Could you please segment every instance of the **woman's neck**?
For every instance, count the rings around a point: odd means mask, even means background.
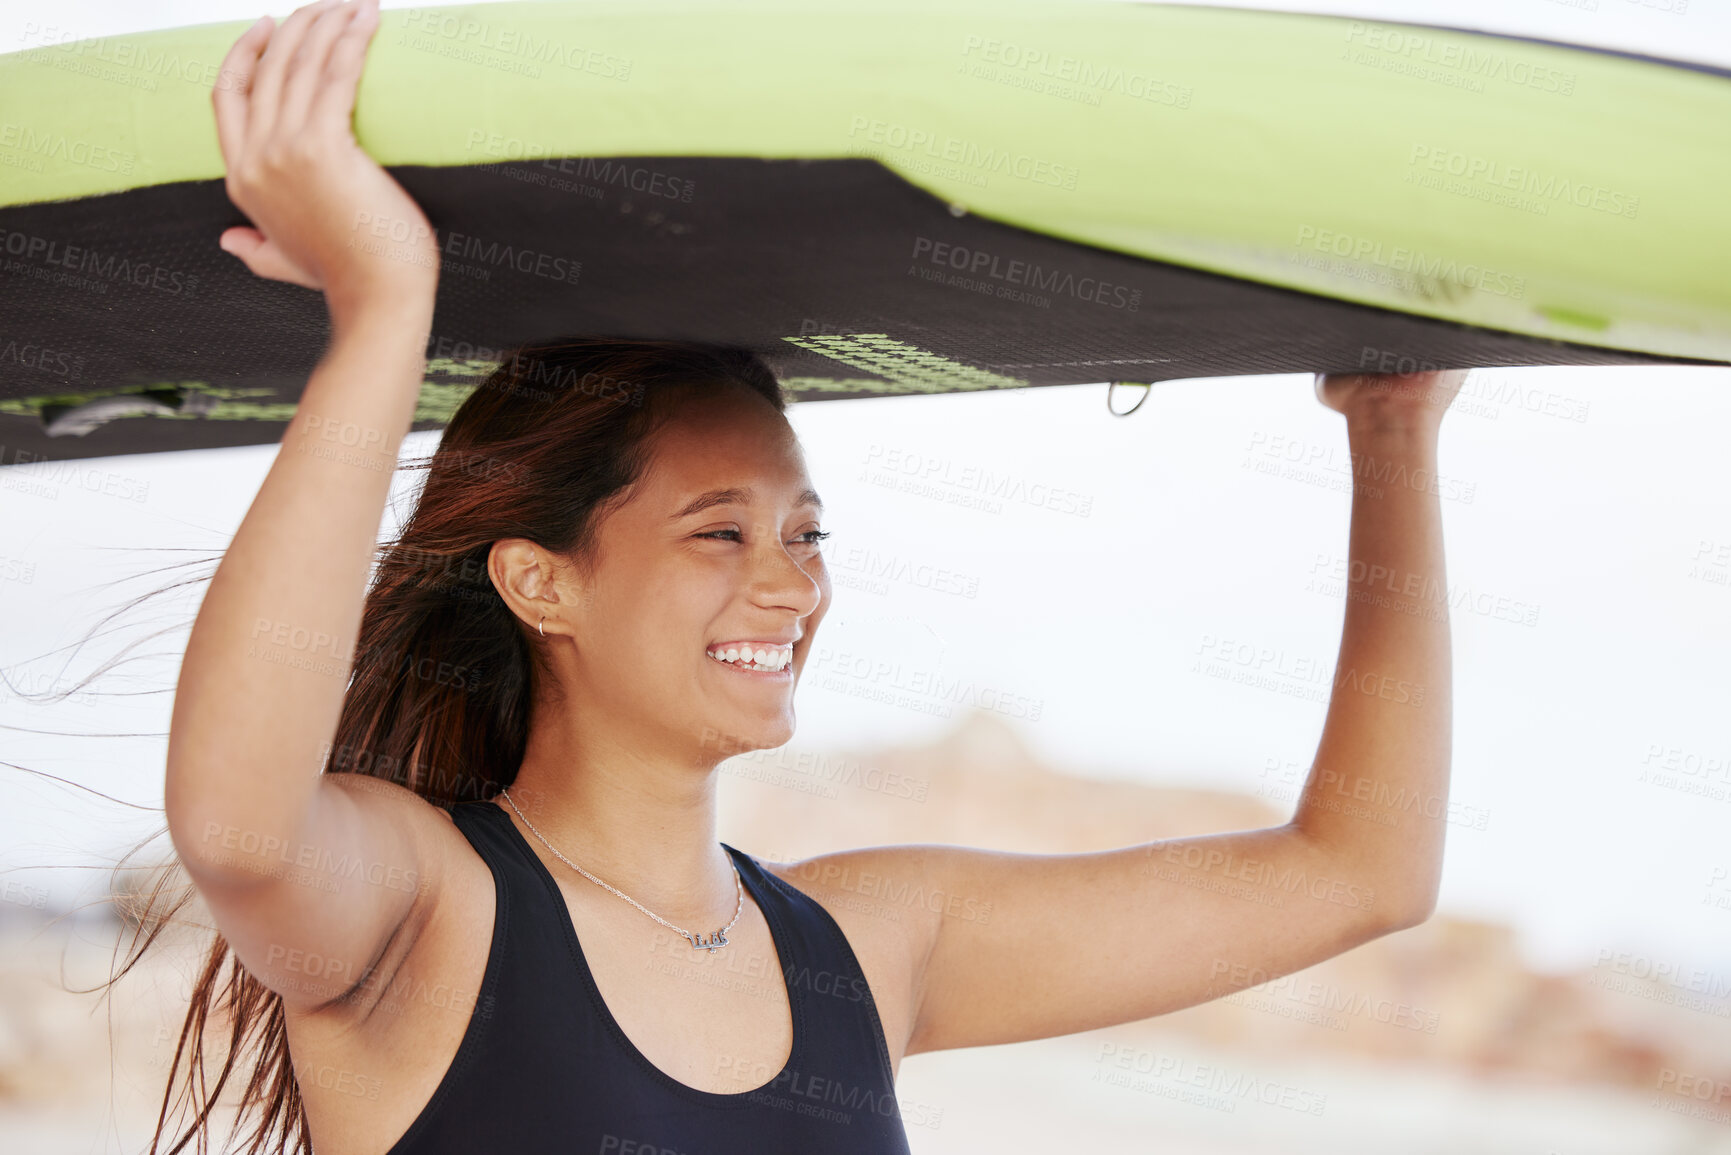
[[[695,766],[676,757],[646,757],[640,750],[559,748],[533,742],[508,793],[515,810],[501,799],[498,803],[524,827],[527,841],[544,852],[543,839],[566,858],[670,921],[683,926],[682,917],[703,921],[723,905],[731,908],[737,899],[732,863],[716,837],[715,771],[713,767]],[[555,875],[570,868],[549,853]]]

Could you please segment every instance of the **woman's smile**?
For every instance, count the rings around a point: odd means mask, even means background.
[[[706,649],[706,654],[712,660],[737,672],[761,678],[780,679],[791,679],[793,643],[739,641],[719,644]]]

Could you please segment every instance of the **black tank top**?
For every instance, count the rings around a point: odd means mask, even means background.
[[[489,801],[453,805],[453,821],[488,865],[495,880],[496,915],[484,977],[456,1055],[429,1101],[388,1155],[866,1155],[909,1155],[880,1018],[864,975],[839,926],[821,904],[763,869],[753,857],[723,843],[767,921],[787,988],[793,1028],[792,1050],[783,1069],[759,1089],[719,1094],[687,1086],[654,1066],[626,1037],[602,999],[579,945],[567,905],[552,876],[502,809]]]

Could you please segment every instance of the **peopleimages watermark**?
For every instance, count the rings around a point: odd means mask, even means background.
[[[447,256],[474,261],[495,268],[508,268],[521,273],[572,284],[578,283],[583,263],[570,258],[448,230],[441,241],[439,230],[435,227],[401,218],[378,216],[366,210],[357,210],[351,230],[355,235],[348,239],[348,245],[376,255],[396,256],[381,242],[387,240],[396,244],[412,244],[431,237],[439,250]],[[456,270],[490,281],[490,269],[463,270],[459,265]],[[402,258],[420,263],[422,257],[418,250],[413,250]],[[378,241],[361,239],[362,233]]]
[[[997,174],[1069,190],[1075,189],[1078,177],[1077,168],[1011,149],[988,146],[926,128],[881,120],[862,114],[854,114],[850,121],[849,136],[891,149],[915,154],[930,162],[959,166],[957,172],[965,174],[970,170],[976,179],[969,182],[984,186],[986,175]],[[876,156],[870,150],[864,150],[857,155]],[[969,180],[967,174],[958,179]]]
[[[85,707],[95,707],[101,704],[101,696],[94,692],[73,688],[81,683],[64,683],[55,673],[47,671],[28,672],[15,668],[0,668],[0,702],[12,697],[20,699],[33,699],[39,703],[45,700],[70,703]],[[31,581],[34,577],[34,569],[32,564]]]
[[[338,633],[258,616],[253,625],[247,657],[305,671],[347,679],[355,670],[370,670],[371,675],[384,678],[409,677],[469,693],[482,688],[484,669],[423,655],[399,644],[374,644],[344,651]]]
[[[16,581],[22,584],[33,584],[36,575],[38,563],[16,557],[0,556],[0,582]]]
[[[1143,291],[1091,276],[1078,277],[1072,273],[1017,259],[1006,260],[999,254],[936,240],[925,236],[916,236],[911,257],[917,267],[921,263],[958,270],[974,278],[984,277],[1010,285],[1061,295],[1126,311],[1138,311]]]
[[[1340,490],[1358,490],[1377,498],[1384,496],[1387,487],[1400,487],[1471,505],[1477,495],[1477,484],[1422,467],[1409,469],[1405,459],[1384,457],[1348,448],[1343,459],[1339,447],[1259,430],[1253,432],[1240,468]]]
[[[986,710],[1032,722],[1040,720],[1045,700],[964,676],[950,676],[939,671],[863,654],[818,647],[806,667],[821,689],[883,704],[900,706],[912,711],[947,718],[953,716],[955,706]]]
[[[1358,279],[1365,279],[1423,293],[1428,296],[1442,295],[1443,286],[1449,283],[1514,299],[1524,299],[1525,278],[1472,262],[1463,263],[1452,257],[1444,257],[1403,246],[1386,247],[1379,239],[1302,224],[1293,243],[1342,260],[1317,264],[1305,259],[1302,263]]]
[[[1648,8],[1672,15],[1687,15],[1689,0],[1624,0],[1625,4]]]
[[[1546,216],[1552,204],[1560,203],[1633,219],[1637,214],[1640,198],[1604,186],[1560,176],[1445,147],[1416,143],[1412,146],[1404,181],[1467,195],[1483,198]],[[1426,175],[1457,177],[1462,184],[1426,183]]]
[[[716,1058],[714,1071],[737,1083],[751,1084],[754,1089],[741,1093],[754,1105],[772,1107],[811,1118],[850,1126],[858,1113],[890,1118],[899,1116],[904,1124],[938,1129],[944,1108],[912,1100],[899,1099],[892,1089],[881,1092],[876,1086],[851,1083],[820,1072],[797,1069],[790,1064],[778,1070],[761,1061],[741,1056],[721,1055]],[[663,1155],[650,1149],[637,1155]],[[618,1155],[627,1155],[622,1149],[614,1148]]]
[[[1731,1124],[1731,1082],[1666,1068],[1661,1068],[1649,1106],[1671,1113],[1721,1124]]]
[[[1303,896],[1369,912],[1375,905],[1376,889],[1336,877],[1311,873],[1305,869],[1242,856],[1208,843],[1197,844],[1178,840],[1162,840],[1144,846],[1145,861],[1139,866],[1139,874],[1206,889],[1216,889],[1205,884],[1219,879],[1244,884],[1237,888],[1239,897],[1282,908],[1285,896]]]
[[[860,479],[875,482],[871,473],[876,469],[899,483],[888,487],[927,496],[934,487],[971,493],[1000,500],[991,512],[1001,512],[1003,500],[1081,517],[1090,516],[1093,497],[1055,485],[1026,479],[1009,473],[997,474],[979,466],[944,457],[872,442],[865,456],[865,470]]]
[[[1598,951],[1588,982],[1589,986],[1724,1018],[1731,1018],[1731,975],[1688,966],[1678,961],[1604,948]]]
[[[0,881],[0,901],[6,902],[39,910],[46,910],[49,894],[47,889],[9,879]]]
[[[1319,551],[1314,556],[1305,590],[1329,596],[1347,596],[1351,601],[1366,600],[1383,593],[1405,600],[1406,613],[1416,614],[1428,609],[1460,610],[1491,619],[1532,627],[1538,623],[1540,607],[1508,596],[1475,589],[1465,582],[1446,583],[1435,575],[1404,570]],[[1431,614],[1433,620],[1441,620],[1447,613]]]
[[[293,448],[295,452],[379,472],[393,472],[397,464],[396,454],[391,449],[382,430],[323,416],[314,412],[309,414],[299,429]]]
[[[321,888],[335,890],[339,879],[348,879],[408,893],[425,892],[428,882],[420,879],[415,869],[380,860],[369,861],[345,852],[340,855],[318,844],[290,842],[279,837],[209,820],[204,826],[198,856],[202,861],[216,861],[260,873],[291,869],[317,873]]]
[[[579,372],[578,367],[559,364],[556,357],[533,356],[515,348],[497,350],[439,337],[435,342],[442,355],[434,356],[435,341],[429,341],[429,374],[440,370],[479,378],[476,388],[548,404],[575,395],[592,396],[641,408],[647,394],[644,382],[591,370]]]
[[[41,131],[28,126],[11,122],[0,122],[0,148],[14,150],[37,162],[30,171],[43,171],[41,160],[56,160],[93,169],[127,175],[132,174],[135,157],[131,152],[53,132]]]
[[[1391,788],[1387,782],[1362,776],[1353,779],[1349,789],[1346,777],[1338,772],[1322,770],[1307,795],[1310,804],[1386,826],[1399,825],[1395,812],[1416,811],[1431,819],[1442,818],[1448,823],[1479,830],[1487,830],[1490,810],[1445,798],[1443,794],[1421,792],[1402,784]],[[1309,764],[1266,757],[1256,795],[1277,802],[1294,802],[1300,797],[1313,769]],[[1336,798],[1325,797],[1331,791]]]
[[[595,186],[614,186],[653,197],[689,203],[695,195],[695,181],[608,157],[562,156],[551,146],[483,129],[470,129],[465,147],[472,152],[477,149],[508,161],[536,161],[549,172],[595,182],[594,186],[528,174],[533,183],[545,183],[550,187],[599,195],[602,189]]]
[[[1290,1018],[1313,1022],[1339,1031],[1348,1027],[1340,1015],[1363,1017],[1382,1024],[1431,1035],[1438,1034],[1441,1013],[1387,998],[1379,998],[1293,973],[1278,977],[1258,966],[1215,957],[1211,970],[1209,990],[1214,990],[1214,980],[1225,976],[1227,985],[1234,993],[1222,997],[1222,1001]],[[1307,1013],[1279,1005],[1282,1000],[1310,1009]]]
[[[1477,92],[1484,91],[1486,81],[1497,81],[1563,96],[1573,95],[1577,75],[1536,64],[1492,47],[1485,38],[1437,35],[1407,26],[1390,26],[1352,21],[1347,30],[1347,48],[1343,58],[1353,62]]]
[[[98,492],[127,501],[142,503],[147,500],[150,483],[94,466],[87,461],[50,459],[27,449],[15,448],[8,455],[6,446],[0,443],[0,465],[40,464],[40,468],[23,471],[0,470],[0,488],[26,492],[39,496],[58,498],[58,491],[47,487],[68,483],[90,492]]]
[[[1139,101],[1183,109],[1189,108],[1194,91],[1189,87],[1133,69],[1096,63],[1083,58],[1024,47],[1013,42],[971,34],[964,39],[962,74],[1090,105],[1100,105],[1103,92],[1117,93]]]
[[[784,746],[773,750],[751,750],[732,755],[718,766],[719,770],[744,778],[831,798],[838,796],[837,785],[923,803],[926,799],[930,782],[900,772],[864,763],[848,756],[807,751],[793,751]]]
[[[902,584],[912,588],[973,599],[977,597],[980,579],[978,574],[957,571],[927,562],[904,558],[896,554],[884,554],[866,547],[854,546],[845,550],[828,552],[828,568],[836,584],[879,594],[887,594],[891,583]]]
[[[342,1094],[374,1101],[379,1099],[383,1081],[376,1077],[327,1064],[316,1067],[295,1067],[295,1078],[298,1086],[315,1085]]]
[[[175,45],[160,46],[130,37],[86,37],[76,30],[27,21],[19,38],[35,45],[21,54],[25,60],[152,92],[157,91],[159,78],[170,78],[207,88],[234,83],[234,77],[221,71],[219,61],[202,61],[192,57],[183,58]]]
[[[0,366],[12,365],[41,372],[70,381],[79,380],[84,364],[84,357],[63,349],[58,350],[45,345],[6,339],[0,346]]]
[[[1725,910],[1731,911],[1731,869],[1723,864],[1712,866],[1702,904]]]
[[[629,81],[633,63],[629,58],[551,38],[539,38],[534,31],[476,19],[471,8],[448,12],[435,8],[409,9],[395,43],[422,51],[539,79],[543,66],[552,66],[622,82]]]
[[[1688,577],[1705,582],[1722,586],[1731,585],[1731,539],[1716,542],[1710,539],[1702,538],[1697,541],[1694,554],[1690,557],[1691,565],[1687,573]]]
[[[1655,742],[1649,744],[1638,773],[1638,781],[1715,801],[1731,801],[1731,753],[1713,755],[1679,746]]]
[[[1292,1085],[1235,1071],[1217,1064],[1199,1063],[1178,1056],[1104,1041],[1099,1047],[1091,1080],[1160,1095],[1235,1114],[1239,1101],[1252,1099],[1265,1105],[1318,1116],[1324,1113],[1328,1096]],[[1198,1089],[1183,1094],[1186,1088]]]
[[[1403,705],[1422,706],[1427,699],[1426,686],[1372,671],[1362,671],[1353,666],[1341,671],[1332,659],[1314,656],[1292,656],[1283,648],[1254,644],[1202,633],[1189,672],[1221,679],[1251,688],[1275,692],[1315,702],[1329,703],[1336,692],[1348,691]]]
[[[69,244],[56,239],[0,228],[0,253],[20,259],[6,261],[4,272],[28,274],[49,274],[48,279],[101,293],[106,291],[108,283],[126,284],[184,297],[195,296],[200,282],[197,276],[151,262],[106,254],[87,245]]]
[[[1590,402],[1563,393],[1541,388],[1482,370],[1475,370],[1468,375],[1452,399],[1444,398],[1439,403],[1451,413],[1464,413],[1475,417],[1496,418],[1504,405],[1532,414],[1585,424],[1590,410]],[[1361,349],[1359,369],[1366,372],[1408,378],[1456,368],[1399,351],[1364,345]],[[1438,404],[1430,389],[1416,389],[1412,394],[1430,404]],[[1398,383],[1393,388],[1399,391],[1404,384]]]
[[[917,907],[933,913],[970,922],[989,923],[994,909],[993,901],[936,887],[927,889],[923,879],[910,880],[831,861],[803,861],[786,864],[792,874],[826,889],[842,891],[878,900],[890,908],[911,910]]]

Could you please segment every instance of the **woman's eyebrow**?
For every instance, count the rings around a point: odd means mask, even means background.
[[[735,504],[747,504],[755,499],[755,491],[748,487],[732,487],[704,492],[669,518],[676,521],[696,514],[717,506]],[[825,506],[815,490],[807,489],[799,495],[796,506],[812,505],[821,514]]]

